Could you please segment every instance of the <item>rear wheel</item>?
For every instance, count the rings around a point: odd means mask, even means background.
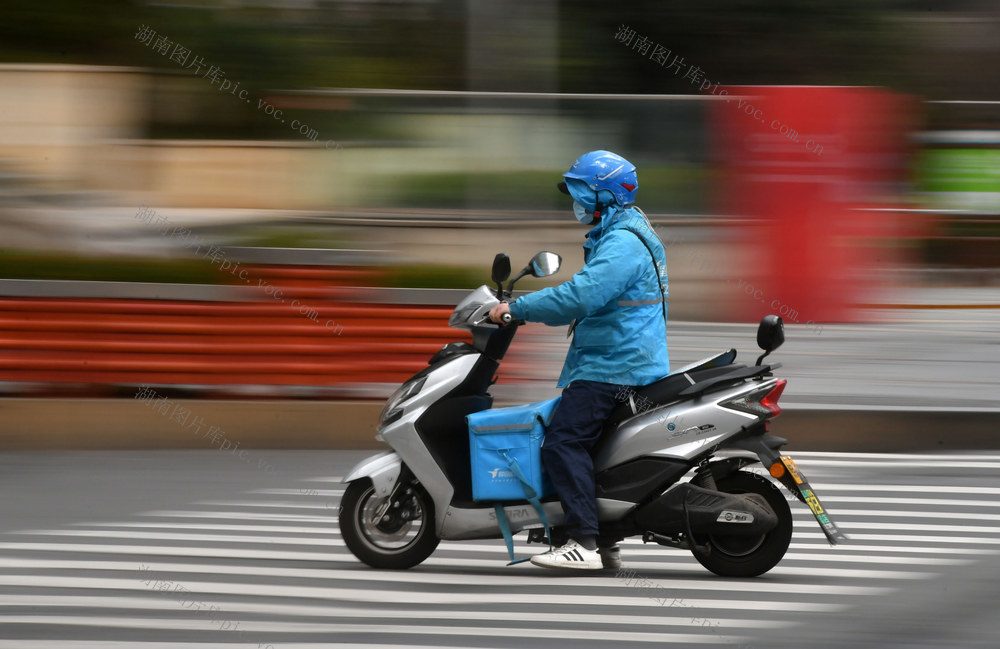
[[[694,556],[705,568],[718,575],[728,577],[753,577],[767,572],[781,560],[789,545],[792,533],[792,517],[788,503],[780,489],[766,478],[746,472],[738,472],[717,481],[716,488],[720,491],[733,494],[752,493],[763,497],[778,517],[778,525],[767,534],[753,536],[716,534],[696,537],[698,544],[710,546],[710,552],[706,555],[694,551]]]
[[[370,480],[358,480],[348,485],[340,504],[339,523],[342,536],[346,545],[357,558],[368,565],[376,568],[403,569],[417,565],[433,553],[439,542],[434,530],[433,502],[419,484],[401,487],[392,499],[378,496]]]

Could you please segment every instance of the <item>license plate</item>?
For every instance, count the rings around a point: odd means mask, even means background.
[[[838,543],[849,539],[836,525],[831,519],[802,472],[792,458],[788,456],[781,456],[780,459],[790,475],[804,502],[810,509],[830,543],[834,545]]]

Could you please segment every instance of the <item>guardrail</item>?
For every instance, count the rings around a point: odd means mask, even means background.
[[[83,386],[105,394],[109,386],[157,385],[188,389],[196,387],[281,386],[325,386],[398,383],[425,365],[428,358],[447,342],[470,338],[446,325],[451,306],[371,303],[365,287],[345,286],[370,280],[372,271],[329,267],[247,266],[249,276],[262,281],[258,286],[186,287],[194,299],[183,299],[184,287],[175,284],[158,299],[138,296],[155,290],[155,284],[132,287],[132,297],[0,296],[0,382],[53,387]],[[46,282],[50,292],[57,283]]]

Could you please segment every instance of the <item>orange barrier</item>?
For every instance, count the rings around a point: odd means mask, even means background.
[[[371,277],[367,271],[322,267],[256,267],[250,277],[265,278],[282,293],[266,295],[263,288],[258,302],[209,302],[120,299],[0,298],[0,381],[91,384],[327,386],[354,383],[399,383],[426,365],[428,359],[445,343],[457,340],[472,341],[467,334],[446,326],[452,308],[346,302],[359,291],[330,285],[337,282],[359,282]]]

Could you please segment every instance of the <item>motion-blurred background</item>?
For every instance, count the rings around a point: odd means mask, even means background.
[[[369,441],[379,402],[443,344],[464,335],[445,326],[452,305],[487,278],[493,254],[506,251],[517,268],[542,248],[561,253],[565,269],[548,282],[566,281],[580,266],[583,232],[555,183],[578,155],[597,148],[626,156],[639,167],[638,200],[668,247],[671,357],[675,367],[731,346],[753,354],[752,324],[766,313],[780,313],[788,326],[789,404],[815,406],[992,408],[997,390],[996,312],[1000,299],[1000,8],[994,0],[763,0],[698,0],[614,2],[505,1],[195,0],[149,2],[41,0],[0,8],[0,383],[5,447],[196,446],[185,423],[194,411],[251,445],[337,445],[350,433]],[[523,329],[497,386],[500,400],[536,400],[551,393],[567,343],[565,332],[534,325]]]

